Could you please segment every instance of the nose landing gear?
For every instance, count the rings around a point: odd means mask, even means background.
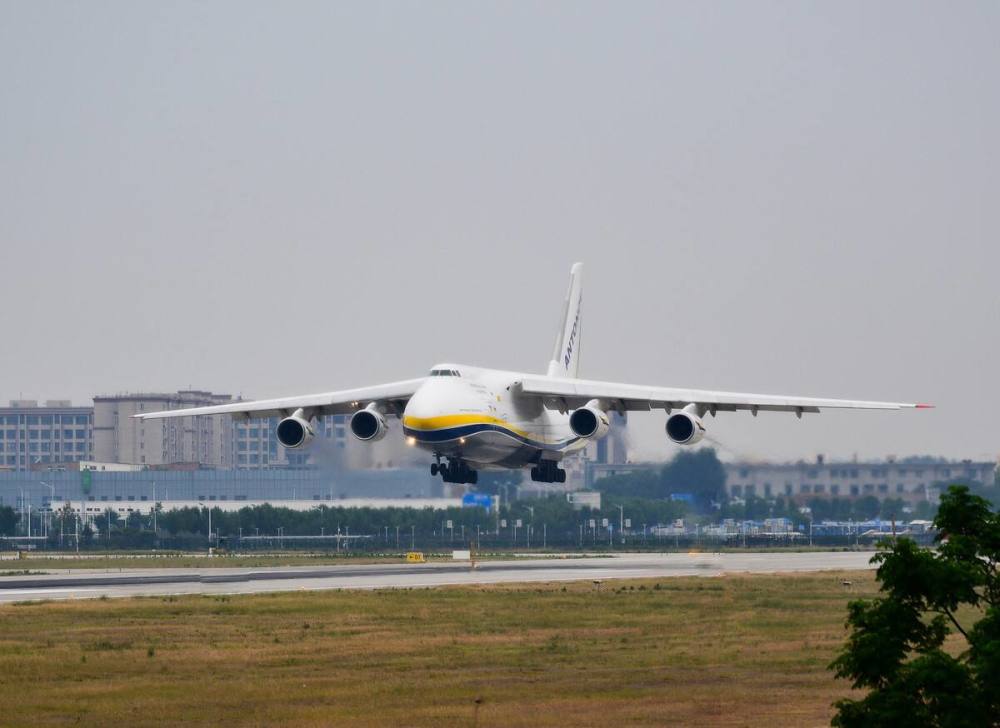
[[[473,469],[466,463],[460,459],[452,458],[446,464],[442,464],[439,460],[430,466],[430,471],[432,476],[436,476],[440,474],[444,482],[450,483],[471,484],[476,484],[478,481],[478,471]]]
[[[556,462],[548,460],[542,460],[530,470],[531,474],[532,480],[536,482],[553,483],[566,483],[566,471],[558,467]]]

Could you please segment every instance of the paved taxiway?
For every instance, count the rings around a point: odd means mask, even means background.
[[[716,576],[728,573],[784,573],[802,571],[868,569],[872,552],[777,552],[769,553],[714,553],[626,554],[607,557],[563,558],[532,558],[477,563],[474,569],[466,562],[439,562],[420,564],[351,565],[312,567],[162,569],[128,569],[120,571],[82,570],[34,575],[0,577],[0,603],[27,600],[171,595],[176,594],[235,594],[298,590],[408,588],[455,585],[690,576]]]

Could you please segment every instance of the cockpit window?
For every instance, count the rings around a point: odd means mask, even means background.
[[[430,376],[451,376],[460,377],[461,375],[458,370],[440,369],[432,369],[430,372]]]

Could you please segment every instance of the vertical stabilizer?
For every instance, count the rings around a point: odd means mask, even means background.
[[[572,265],[570,283],[564,306],[564,312],[552,357],[547,372],[549,376],[576,378],[578,374],[580,356],[582,319],[581,317],[582,279],[583,264],[578,262]]]

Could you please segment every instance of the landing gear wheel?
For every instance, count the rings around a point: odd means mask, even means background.
[[[437,463],[433,463],[430,467],[430,472],[432,476],[432,477],[436,477],[438,474],[439,470],[439,466]]]

